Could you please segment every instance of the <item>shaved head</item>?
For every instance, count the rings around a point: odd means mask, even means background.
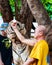
[[[37,26],[37,28],[35,30],[34,36],[35,38],[43,36],[45,36],[46,31],[46,27],[44,25],[41,25]]]
[[[40,31],[46,31],[46,27],[44,25],[40,25],[36,28]]]

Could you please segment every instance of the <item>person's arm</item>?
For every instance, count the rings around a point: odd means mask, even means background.
[[[1,56],[1,52],[0,55],[0,65],[4,65],[4,63],[2,61]]]
[[[11,25],[17,36],[19,40],[23,43],[27,44],[31,46],[35,46],[33,45],[38,41],[35,39],[27,39],[17,30],[16,23],[14,27],[13,24],[15,23],[11,24]]]
[[[4,64],[0,58],[0,64],[3,65],[4,65]]]
[[[29,65],[34,62],[36,65],[37,61],[37,60],[33,58],[28,58],[27,61],[22,65]]]

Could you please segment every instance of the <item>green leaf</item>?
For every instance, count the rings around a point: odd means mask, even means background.
[[[15,1],[13,0],[9,0],[9,1],[13,14],[15,13]]]
[[[42,3],[44,7],[47,11],[51,20],[52,20],[52,0],[41,0]]]
[[[0,11],[0,16],[2,16],[2,13]]]
[[[22,5],[22,1],[20,0],[18,0],[17,5],[19,10],[20,10]]]
[[[52,0],[46,0],[46,2],[52,3]]]

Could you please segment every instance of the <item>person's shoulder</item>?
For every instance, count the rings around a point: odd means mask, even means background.
[[[0,36],[0,43],[2,39],[3,38],[1,34]]]
[[[45,40],[43,40],[43,42],[44,44],[48,45],[47,41]]]
[[[46,44],[47,44],[47,41],[45,40],[40,40],[39,43]]]
[[[0,34],[0,36],[1,36],[1,35]]]
[[[48,42],[47,44],[46,40],[40,40],[38,43],[39,46],[43,47],[44,46],[48,46]]]
[[[1,38],[3,36],[1,35],[0,35]]]
[[[46,40],[42,40],[41,42],[41,46],[44,48],[48,48],[49,47],[47,41]]]

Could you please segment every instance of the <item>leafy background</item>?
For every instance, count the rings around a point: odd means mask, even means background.
[[[51,20],[52,20],[52,0],[41,0],[42,3],[44,7],[47,11]]]
[[[9,0],[11,7],[13,13],[15,16],[15,4],[16,2],[19,12],[20,10],[22,5],[22,1],[20,0]]]
[[[11,11],[12,9],[13,14],[15,14],[15,0],[9,0],[10,5],[11,7]]]
[[[52,0],[40,0],[44,7],[47,11],[50,18],[52,21]],[[21,0],[9,0],[11,7],[13,13],[15,16],[15,1],[19,10],[20,11],[22,4]],[[0,15],[1,17],[1,12]]]

